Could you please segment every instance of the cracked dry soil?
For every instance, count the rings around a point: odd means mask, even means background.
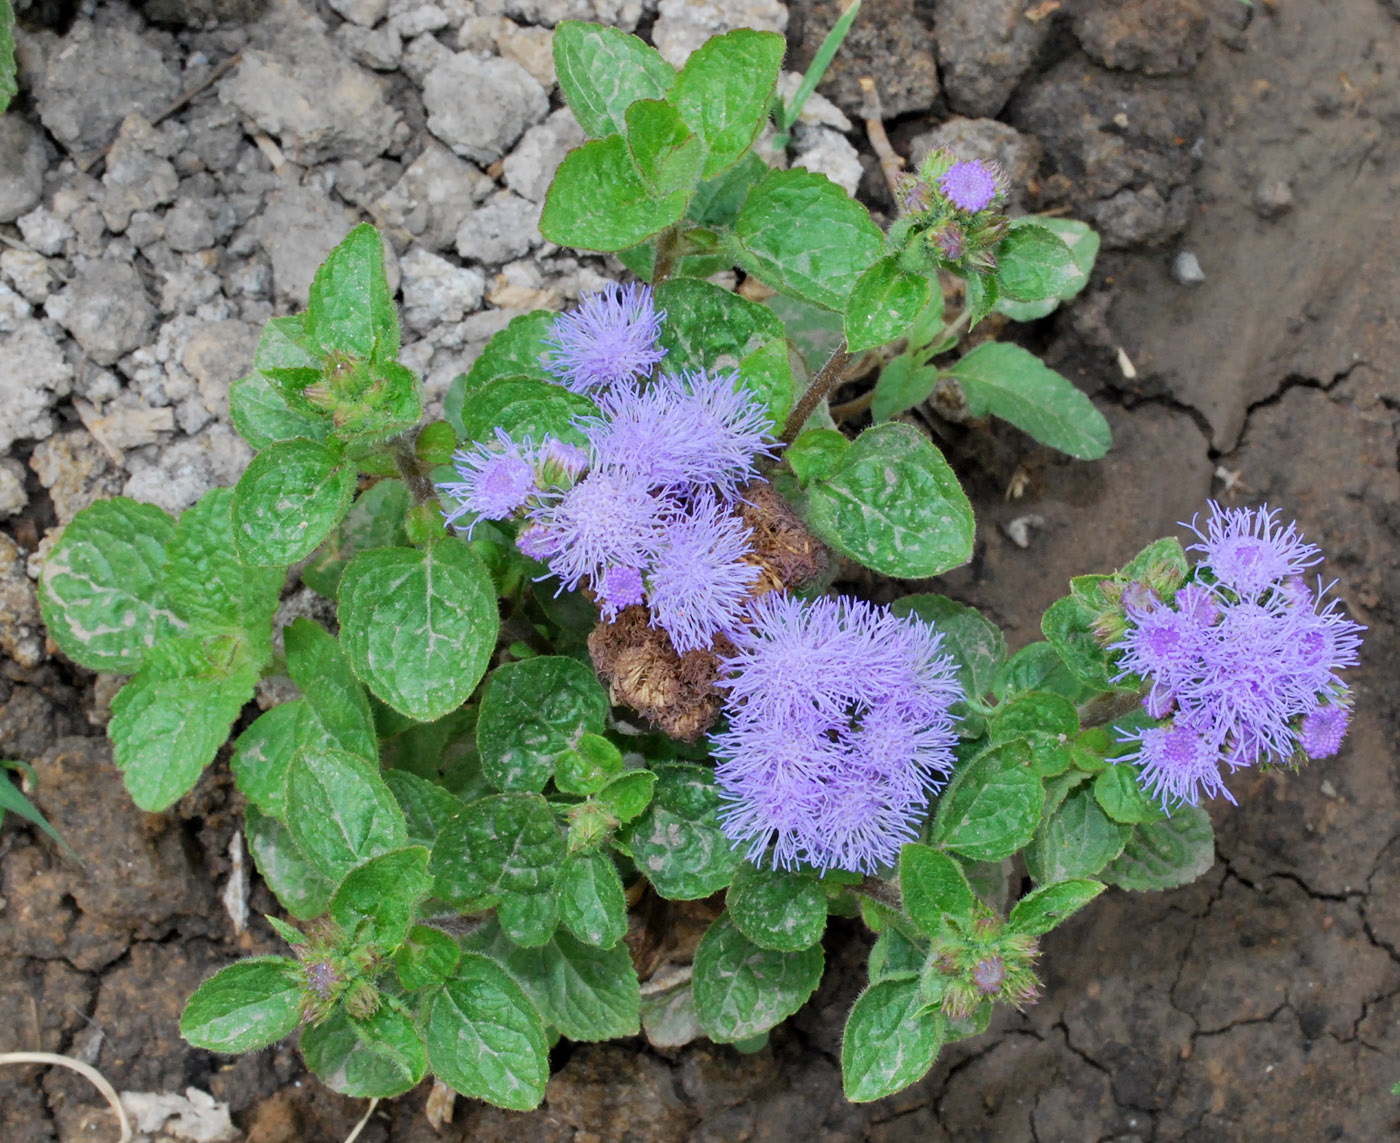
[[[754,1057],[702,1042],[665,1054],[638,1042],[560,1047],[544,1108],[523,1117],[464,1102],[436,1136],[423,1118],[424,1088],[378,1109],[362,1141],[867,1141],[871,1143],[1248,1143],[1400,1139],[1400,1104],[1387,1091],[1400,1074],[1400,789],[1394,761],[1400,700],[1394,629],[1400,586],[1399,354],[1400,22],[1393,0],[1262,1],[1250,12],[1230,0],[1067,0],[1062,4],[888,0],[888,12],[862,30],[824,88],[855,119],[854,74],[898,75],[894,142],[905,150],[952,113],[998,116],[1028,147],[1021,204],[1095,219],[1107,238],[1092,287],[1068,309],[1020,334],[1093,396],[1113,424],[1116,447],[1100,464],[1065,461],[1004,426],[934,426],[974,501],[981,524],[974,562],[929,586],[980,607],[1005,627],[1013,648],[1036,638],[1038,617],[1073,574],[1112,568],[1219,494],[1283,507],[1324,550],[1350,613],[1370,628],[1355,683],[1356,723],[1340,756],[1295,775],[1240,774],[1231,784],[1240,805],[1214,804],[1219,860],[1198,884],[1161,895],[1108,894],[1045,940],[1043,1000],[1023,1014],[1001,1012],[986,1035],[947,1050],[923,1083],[875,1105],[846,1105],[838,1081],[841,1023],[861,985],[866,936],[840,921],[827,934],[828,975],[817,996]],[[252,1143],[341,1140],[363,1111],[309,1079],[290,1045],[231,1061],[188,1049],[175,1031],[182,1000],[214,967],[276,946],[260,916],[276,904],[254,878],[251,930],[236,938],[219,899],[242,809],[222,761],[171,814],[141,815],[125,796],[100,727],[112,684],[9,641],[0,660],[0,753],[33,761],[40,774],[39,805],[87,863],[79,869],[24,826],[8,823],[0,842],[0,1048],[64,1051],[94,1062],[120,1089],[212,1092]],[[9,1143],[108,1138],[114,1126],[85,1083],[62,1071],[0,1071],[0,1138]],[[0,526],[5,591],[30,590],[18,567],[75,496],[121,487],[101,463],[57,483],[29,464],[27,508]],[[800,67],[830,16],[831,0],[790,3],[788,34]],[[45,137],[45,195],[85,185],[53,137]],[[184,29],[151,33],[164,53],[238,45],[238,28],[220,40]],[[407,55],[393,91],[413,135],[426,129]],[[1169,274],[1174,255],[1196,253],[1206,281],[1188,290]],[[888,210],[859,127],[866,201]],[[524,35],[550,4],[506,4]],[[203,6],[254,26],[258,3]],[[78,434],[79,415],[64,397],[55,405],[61,426]],[[1038,517],[1024,549],[1010,539],[1026,516]],[[979,71],[947,56],[950,43],[982,60]],[[175,118],[196,125],[211,91]],[[395,157],[407,162],[422,141],[399,142]],[[36,446],[21,440],[12,456],[31,461]],[[145,27],[121,5],[123,27]]]

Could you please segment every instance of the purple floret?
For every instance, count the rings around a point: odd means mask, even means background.
[[[651,625],[664,628],[677,652],[709,648],[717,633],[732,631],[741,620],[752,586],[761,572],[757,565],[744,561],[750,553],[750,529],[709,491],[696,496],[666,531],[665,544],[649,574],[647,597],[652,615]]]
[[[560,314],[546,343],[553,352],[547,368],[569,391],[586,393],[650,374],[666,353],[658,344],[664,312],[655,311],[651,287],[634,283],[624,286],[609,281],[603,290],[584,296],[578,309]]]
[[[711,739],[723,805],[720,818],[726,835],[756,863],[769,857],[775,867],[805,862],[819,869],[837,868],[867,873],[894,863],[903,844],[913,839],[938,777],[952,771],[954,735],[949,707],[962,697],[952,660],[942,652],[941,635],[915,619],[897,620],[884,609],[858,601],[824,598],[809,602],[771,593],[750,606],[751,625],[733,636],[739,652],[723,661],[729,728]]]
[[[597,581],[597,597],[605,619],[612,621],[619,611],[627,607],[642,603],[644,598],[641,570],[634,566],[616,566],[607,569]]]
[[[1348,728],[1350,711],[1346,706],[1328,704],[1319,705],[1303,717],[1298,733],[1300,745],[1309,758],[1317,760],[1336,755]]]
[[[1224,785],[1220,772],[1218,745],[1197,731],[1185,719],[1178,719],[1168,726],[1151,728],[1139,732],[1140,750],[1131,760],[1138,762],[1142,769],[1141,781],[1145,792],[1158,798],[1164,807],[1182,803],[1198,806],[1202,794],[1208,797],[1221,795],[1233,803],[1234,799]]]
[[[602,416],[582,418],[575,424],[591,441],[593,466],[632,474],[653,487],[664,487],[683,495],[693,489],[709,487],[725,498],[732,498],[738,487],[756,475],[757,458],[772,455],[773,440],[766,407],[740,383],[737,372],[710,374],[702,370],[678,375],[664,374],[644,390],[630,385],[617,387],[597,399]]]
[[[457,506],[445,515],[445,524],[452,525],[465,515],[475,516],[467,530],[469,538],[478,520],[505,520],[521,509],[536,491],[536,475],[529,442],[520,445],[498,428],[496,446],[481,444],[454,453],[453,462],[461,481],[444,483],[438,486],[441,491],[458,502]]]
[[[987,164],[978,159],[954,163],[939,179],[939,187],[944,196],[957,208],[968,213],[977,213],[989,207],[998,195],[1000,187],[996,172]]]
[[[1252,598],[1292,577],[1297,577],[1322,559],[1321,551],[1315,546],[1304,541],[1294,521],[1284,528],[1276,518],[1279,513],[1264,506],[1259,509],[1222,509],[1215,501],[1210,501],[1211,516],[1203,534],[1193,523],[1189,526],[1201,541],[1187,549],[1202,552],[1201,563],[1209,567],[1217,581],[1243,598]]]

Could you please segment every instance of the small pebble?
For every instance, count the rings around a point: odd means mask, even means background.
[[[1253,194],[1253,206],[1256,213],[1260,218],[1271,219],[1283,216],[1293,210],[1294,202],[1292,190],[1288,182],[1283,179],[1263,179],[1256,187]]]
[[[1178,284],[1188,287],[1194,287],[1202,284],[1206,279],[1198,259],[1194,253],[1187,251],[1182,251],[1176,255],[1172,263],[1171,270],[1172,277]]]

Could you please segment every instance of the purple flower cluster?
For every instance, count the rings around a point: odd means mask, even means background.
[[[1139,674],[1150,684],[1143,704],[1151,716],[1168,722],[1131,735],[1138,748],[1125,759],[1141,764],[1144,787],[1167,807],[1182,802],[1197,805],[1202,794],[1231,797],[1222,777],[1221,762],[1232,771],[1253,765],[1319,759],[1336,753],[1347,726],[1351,698],[1339,671],[1356,663],[1362,628],[1348,619],[1320,585],[1315,593],[1303,580],[1303,573],[1322,559],[1319,549],[1304,541],[1293,522],[1284,527],[1270,509],[1222,509],[1212,501],[1210,518],[1191,550],[1202,553],[1192,581],[1165,602],[1148,591],[1125,592],[1127,630],[1110,649],[1119,653],[1120,679]]]
[[[710,738],[721,795],[723,832],[757,864],[771,847],[774,867],[805,862],[821,870],[832,868],[868,873],[896,862],[901,845],[916,838],[915,827],[940,776],[952,771],[955,734],[949,708],[963,696],[952,659],[943,652],[941,634],[914,618],[898,619],[886,609],[844,598],[806,601],[774,592],[750,604],[749,624],[732,635],[738,652],[723,661],[728,729]]]
[[[954,163],[939,178],[938,186],[944,197],[958,209],[970,213],[977,213],[989,207],[1001,192],[1000,170],[993,165],[979,160],[968,160]]]
[[[733,510],[739,488],[757,475],[757,458],[770,455],[773,444],[767,412],[733,372],[690,371],[642,382],[664,355],[656,345],[662,316],[655,313],[649,288],[609,286],[602,294],[585,298],[578,312],[560,315],[552,335],[555,374],[573,391],[589,391],[599,407],[599,415],[576,418],[572,425],[588,440],[587,452],[551,438],[537,448],[498,431],[496,443],[459,452],[454,459],[462,481],[440,486],[458,502],[446,519],[525,519],[516,544],[525,555],[546,564],[563,589],[589,588],[610,620],[623,608],[646,602],[654,625],[666,630],[678,652],[708,648],[716,635],[740,625],[750,590],[761,572],[750,556],[750,533]]]

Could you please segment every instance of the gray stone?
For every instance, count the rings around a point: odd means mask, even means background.
[[[109,149],[102,181],[104,189],[101,211],[108,228],[115,234],[125,231],[133,212],[150,210],[173,200],[179,184],[179,175],[165,156],[165,142],[144,116],[133,112],[123,120],[119,135]]]
[[[234,319],[206,323],[191,331],[180,354],[180,363],[194,380],[202,404],[212,416],[222,419],[228,418],[228,391],[231,383],[250,372],[253,356],[260,338],[260,329]]]
[[[1188,287],[1199,286],[1205,282],[1206,277],[1197,257],[1192,251],[1181,251],[1174,258],[1171,267],[1172,278],[1181,285]]]
[[[553,55],[553,33],[546,27],[519,26],[503,20],[505,34],[497,38],[497,49],[502,57],[517,62],[548,91],[557,83]]]
[[[435,254],[415,246],[401,258],[404,316],[410,327],[425,333],[437,326],[461,321],[464,315],[480,307],[485,287],[485,278],[481,272],[473,268],[456,266]]]
[[[436,5],[415,0],[391,0],[389,18],[389,24],[403,39],[410,39],[423,34],[437,32],[449,26],[449,15]]]
[[[691,53],[712,36],[742,27],[764,31],[785,32],[788,21],[788,8],[777,0],[659,0],[657,19],[652,31],[653,42],[664,58],[677,67],[682,66]]]
[[[91,260],[79,266],[70,285],[50,298],[45,309],[48,315],[69,331],[89,357],[100,365],[109,365],[144,342],[155,314],[140,276],[128,263],[105,260]]]
[[[1005,172],[1014,197],[1037,172],[1042,154],[1041,145],[1036,139],[996,120],[952,117],[930,131],[914,136],[910,143],[911,165],[917,169],[931,151],[939,147],[948,147],[961,159],[976,159],[999,164]]]
[[[934,39],[925,13],[933,6],[922,0],[881,0],[877,11],[867,6],[853,25],[822,80],[821,91],[852,116],[859,115],[865,98],[858,82],[865,76],[874,77],[886,118],[929,109],[938,95],[939,85]],[[790,46],[787,66],[801,72],[810,66],[825,37],[845,6],[842,0],[811,0],[794,7],[787,32]]]
[[[458,231],[456,238],[457,251],[461,256],[491,265],[502,263],[524,255],[543,241],[538,229],[540,208],[509,191],[501,191],[469,214]]]
[[[938,59],[945,93],[951,106],[961,114],[974,117],[993,117],[1000,111],[1023,76],[1028,72],[1048,33],[1049,22],[1026,19],[1027,0],[941,0],[936,10],[935,29]]]
[[[301,308],[307,304],[310,286],[316,270],[329,253],[358,222],[354,213],[334,202],[329,196],[313,187],[293,184],[277,192],[250,227],[270,259],[276,298]]]
[[[234,484],[252,458],[252,449],[226,425],[216,422],[194,436],[138,450],[128,457],[127,467],[132,474],[123,487],[123,494],[139,500],[155,504],[173,513],[180,513],[212,487]]]
[[[1271,219],[1280,217],[1290,212],[1295,204],[1293,192],[1288,180],[1281,178],[1265,178],[1257,184],[1253,193],[1252,201],[1255,212],[1260,218]]]
[[[829,126],[843,132],[850,132],[854,128],[850,120],[830,99],[815,90],[808,96],[799,114],[798,122],[816,126]],[[786,104],[792,100],[804,77],[801,72],[787,71],[780,74],[778,85],[778,95]]]
[[[503,177],[509,189],[531,202],[542,203],[555,172],[567,153],[585,142],[585,135],[570,110],[566,107],[553,113],[547,120],[529,129],[503,163]]]
[[[1161,243],[1182,231],[1187,224],[1192,196],[1190,187],[1182,187],[1165,199],[1152,183],[1139,190],[1125,189],[1107,199],[1091,205],[1092,220],[1101,233],[1106,248],[1121,248],[1137,244],[1152,245]]]
[[[23,465],[17,460],[3,457],[0,461],[0,520],[19,514],[28,505],[28,496],[25,486],[25,475]]]
[[[215,239],[214,227],[204,202],[183,197],[164,216],[165,240],[174,252],[189,253],[206,249],[214,245]]]
[[[8,536],[0,534],[0,653],[27,670],[38,667],[46,658],[43,628],[35,587],[26,574],[26,562],[19,548]]]
[[[44,125],[67,149],[83,157],[108,146],[123,118],[134,111],[150,117],[168,105],[179,93],[179,77],[149,40],[124,26],[97,26],[87,19],[79,20],[61,41],[61,47],[48,56],[45,70],[35,92],[39,116]]]
[[[329,0],[331,8],[348,21],[365,28],[371,28],[387,15],[389,8],[389,0]]]
[[[432,35],[424,35],[415,38],[405,45],[400,62],[400,70],[418,87],[423,87],[429,74],[437,68],[453,58],[452,50]]]
[[[0,154],[6,157],[0,168],[0,222],[11,222],[35,207],[41,201],[43,174],[47,163],[41,134],[17,114],[0,116]]]
[[[459,228],[475,204],[496,191],[493,180],[435,140],[429,139],[426,148],[409,166],[400,180],[373,205],[388,223],[405,228],[430,250],[452,249]]]
[[[375,75],[351,61],[317,24],[307,21],[289,22],[271,50],[245,50],[240,67],[220,85],[219,98],[237,107],[260,130],[276,137],[287,158],[307,166],[332,158],[372,159],[387,149],[398,115],[385,98],[384,85]]]
[[[22,237],[26,243],[41,254],[55,256],[63,252],[65,242],[74,235],[73,228],[42,205],[17,219],[17,223]]]
[[[56,425],[50,409],[72,390],[73,371],[60,349],[50,327],[33,318],[22,317],[7,324],[11,329],[0,333],[0,408],[5,412],[0,418],[0,453],[8,452],[16,440],[33,439],[42,440],[53,433]],[[0,303],[9,290],[0,286]]]
[[[1119,0],[1111,4],[1090,4],[1077,11],[1074,23],[1075,34],[1088,54],[1108,67],[1153,75],[1184,74],[1192,70],[1208,44],[1209,22],[1200,0]]]
[[[66,524],[80,511],[96,501],[120,494],[122,479],[112,458],[86,428],[79,428],[49,437],[34,448],[28,464],[48,492],[59,524]]]
[[[403,42],[399,31],[392,25],[371,29],[348,23],[336,29],[335,36],[347,53],[357,62],[378,71],[392,71],[398,67],[403,53]]]
[[[853,196],[864,173],[858,152],[845,136],[829,127],[808,125],[800,122],[795,129],[793,167],[800,167],[825,175]]]
[[[482,59],[469,53],[458,53],[434,67],[424,80],[423,97],[428,113],[427,127],[456,153],[485,164],[501,158],[528,127],[544,118],[550,107],[544,88],[517,62],[499,58]]]
[[[18,249],[6,249],[0,252],[0,271],[18,293],[31,305],[42,305],[51,292],[52,278],[46,258],[33,251]]]

